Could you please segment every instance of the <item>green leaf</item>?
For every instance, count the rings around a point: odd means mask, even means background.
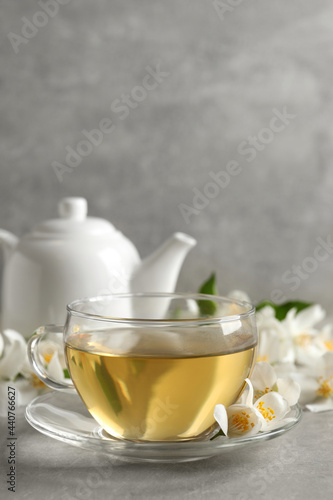
[[[216,434],[211,438],[209,439],[212,440],[213,440],[220,436],[224,436],[224,437],[226,436],[222,430],[221,428],[217,434]]]
[[[68,369],[63,369],[64,377],[68,379],[70,379],[70,375]]]
[[[133,359],[131,360],[130,361],[130,365],[132,373],[136,376],[137,376],[145,369],[147,361],[143,359]]]
[[[216,284],[216,276],[213,272],[207,281],[203,283],[198,292],[202,294],[213,295],[218,295],[218,292]],[[210,316],[214,315],[217,309],[216,303],[214,301],[204,300],[198,300],[197,302],[199,307],[200,313],[205,316]]]
[[[256,312],[263,308],[267,306],[271,306],[275,311],[275,316],[280,322],[286,318],[287,314],[291,309],[295,308],[298,313],[303,310],[313,305],[313,303],[298,301],[288,301],[282,304],[275,304],[269,301],[263,301],[256,306]]]
[[[104,364],[100,364],[96,362],[95,365],[95,370],[96,376],[100,384],[100,386],[104,393],[110,405],[113,409],[117,416],[122,410],[122,405],[117,390],[116,385],[112,377]]]

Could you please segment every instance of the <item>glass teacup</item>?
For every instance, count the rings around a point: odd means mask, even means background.
[[[93,417],[111,437],[139,442],[170,442],[205,439],[218,428],[213,415],[215,404],[231,405],[238,399],[252,370],[256,355],[257,335],[255,320],[255,308],[247,303],[221,297],[196,294],[145,294],[112,295],[78,300],[67,306],[67,319],[64,327],[50,326],[41,327],[29,342],[28,351],[31,363],[38,377],[48,386],[62,390],[76,390]],[[61,336],[71,381],[66,382],[54,379],[47,374],[39,355],[40,341]]]

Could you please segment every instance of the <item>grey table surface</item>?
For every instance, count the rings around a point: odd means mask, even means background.
[[[210,459],[194,462],[175,464],[130,463],[67,445],[37,432],[26,421],[21,410],[17,415],[17,469],[15,493],[7,491],[6,481],[7,467],[6,452],[7,419],[0,419],[0,432],[3,450],[1,468],[1,498],[62,500],[106,498],[111,499],[152,498],[165,499],[174,498],[244,500],[260,498],[273,499],[332,499],[333,487],[333,412],[317,414],[304,412],[302,421],[288,433],[269,441],[244,448]]]

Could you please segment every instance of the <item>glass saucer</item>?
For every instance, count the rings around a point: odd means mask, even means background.
[[[224,437],[219,437],[211,441],[210,439],[194,442],[168,443],[137,443],[110,438],[90,415],[78,395],[52,391],[36,398],[26,407],[26,418],[30,425],[42,433],[53,438],[72,445],[132,462],[182,462],[199,460],[222,454],[242,447],[272,439],[292,429],[301,420],[301,411],[298,405],[294,406],[287,416],[296,419],[274,430],[249,437],[231,439]]]

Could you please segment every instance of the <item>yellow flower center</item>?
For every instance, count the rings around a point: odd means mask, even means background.
[[[236,413],[232,415],[231,420],[231,426],[232,426],[238,431],[243,433],[248,431],[249,429],[250,431],[250,425],[253,429],[255,423],[251,422],[250,424],[250,415],[245,411],[241,411],[243,412]]]
[[[333,351],[333,342],[332,340],[328,340],[324,342],[325,347],[330,351]]]
[[[44,383],[38,378],[36,374],[32,374],[32,381],[33,387],[40,389],[46,387]]]
[[[38,388],[38,389],[46,387],[44,383],[38,378],[36,374],[33,373],[32,376],[32,381],[33,387]],[[53,353],[44,353],[43,356],[44,360],[47,365],[49,364],[53,356]]]
[[[258,405],[258,409],[261,413],[265,420],[269,420],[270,421],[274,419],[275,417],[274,412],[275,414],[274,410],[269,407],[265,408],[264,403],[262,400]]]
[[[262,355],[264,356],[258,356],[256,360],[258,362],[262,361],[266,361],[267,363],[268,359],[268,356],[266,355]]]
[[[332,376],[327,379],[325,379],[321,377],[317,380],[320,385],[316,392],[320,396],[327,398],[331,396],[333,396],[333,376]]]
[[[257,390],[254,395],[254,401],[258,400],[261,397],[266,394],[273,391],[272,390],[272,389],[268,387],[266,387],[263,391]]]
[[[300,346],[302,347],[306,347],[310,345],[311,345],[312,340],[312,336],[308,334],[304,333],[305,334],[299,334],[295,339],[295,343]]]
[[[43,356],[44,360],[48,365],[51,360],[53,356],[53,352],[52,354],[45,353]]]

